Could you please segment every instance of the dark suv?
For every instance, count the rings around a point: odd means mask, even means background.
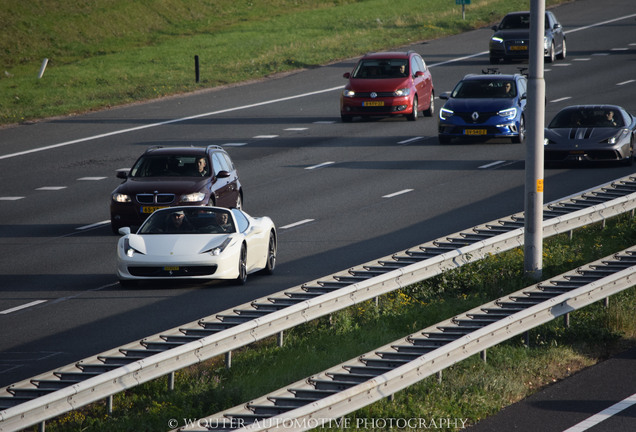
[[[417,120],[419,113],[423,112],[425,116],[432,116],[434,112],[434,91],[431,73],[420,55],[413,51],[406,52],[389,52],[369,53],[361,58],[351,73],[347,72],[343,76],[349,80],[340,98],[340,106],[341,118],[343,122],[349,122],[356,116],[366,117],[373,116],[393,116],[400,115],[405,116],[410,120]]]
[[[111,225],[113,232],[117,233],[120,227],[128,226],[137,227],[154,211],[164,207],[184,205],[208,205],[232,208],[242,208],[243,194],[237,171],[225,150],[217,145],[205,147],[154,147],[147,150],[137,160],[129,172],[117,171],[117,177],[125,181],[112,192],[110,203]]]

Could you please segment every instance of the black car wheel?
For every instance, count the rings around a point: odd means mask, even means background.
[[[243,243],[241,250],[238,265],[238,276],[235,282],[238,285],[245,285],[247,278],[247,252],[246,247]]]
[[[545,58],[546,62],[551,63],[553,63],[555,60],[555,47],[554,42],[552,42],[547,56]]]
[[[271,232],[269,238],[267,258],[266,266],[263,271],[264,273],[269,275],[273,274],[275,268],[276,262],[276,257],[277,249],[276,238],[274,232]]]
[[[511,140],[515,143],[519,143],[523,144],[525,140],[525,136],[526,132],[525,127],[525,121],[523,116],[522,115],[520,119],[519,126],[518,135]]]
[[[416,121],[418,117],[418,99],[416,95],[413,100],[412,111],[412,113],[408,115],[407,114],[407,119],[411,121]]]
[[[431,91],[429,108],[423,112],[426,117],[432,117],[434,113],[434,95],[432,91]]]

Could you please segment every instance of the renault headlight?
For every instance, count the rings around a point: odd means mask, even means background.
[[[508,120],[512,120],[516,117],[517,109],[515,108],[507,108],[509,109],[505,109],[498,112],[498,115]]]

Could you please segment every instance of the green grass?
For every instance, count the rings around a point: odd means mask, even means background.
[[[257,79],[276,73],[314,67],[365,53],[441,37],[480,27],[495,22],[508,11],[528,8],[528,0],[474,0],[466,9],[466,20],[462,19],[460,7],[451,0],[263,0],[256,1],[240,0],[100,0],[69,2],[46,0],[3,0],[0,4],[0,68],[0,125],[19,123],[47,117],[84,112],[144,100]],[[195,82],[194,55],[200,58],[200,83]],[[42,79],[37,78],[44,58],[50,59]],[[549,6],[566,0],[547,0]]]
[[[115,396],[114,414],[108,415],[104,403],[98,403],[47,422],[47,431],[146,431],[165,430],[169,419],[193,419],[218,412],[258,397],[468,310],[533,283],[524,276],[522,250],[516,249],[463,267],[380,298],[378,304],[370,301],[295,328],[285,333],[285,345],[280,349],[272,337],[234,353],[232,368],[227,370],[220,356],[176,373],[176,389],[168,392],[166,378],[159,379]],[[443,379],[440,384],[435,377],[430,377],[396,394],[393,400],[383,400],[348,415],[354,425],[359,419],[416,418],[458,418],[472,424],[539,390],[636,343],[636,287],[611,297],[608,309],[602,301],[570,314],[570,326],[565,328],[563,319],[557,319],[529,332],[530,346],[519,336],[488,350],[486,364],[475,355],[443,371]],[[565,234],[546,240],[544,248],[544,277],[549,278],[636,244],[636,218],[622,216],[609,222],[604,229],[599,223],[576,231],[572,241]]]

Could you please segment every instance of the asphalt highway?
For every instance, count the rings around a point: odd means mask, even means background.
[[[525,146],[504,142],[440,145],[437,140],[437,118],[422,118],[412,123],[400,118],[340,123],[338,101],[345,79],[341,76],[352,69],[356,58],[245,84],[0,129],[0,386],[9,384],[271,293],[494,219],[523,210]],[[279,229],[278,265],[274,276],[251,275],[243,288],[224,283],[192,284],[146,284],[134,289],[122,289],[114,276],[116,238],[108,226],[110,192],[119,184],[114,171],[130,166],[146,147],[157,145],[224,145],[236,164],[244,187],[244,209],[253,216],[270,215]],[[635,114],[636,4],[631,0],[578,0],[553,9],[567,31],[568,58],[546,65],[546,120],[566,105],[585,103],[617,103]],[[479,73],[489,66],[487,51],[490,27],[451,37],[416,43],[404,48],[419,51],[432,71],[436,95],[449,90],[467,73]],[[546,169],[544,202],[555,200],[632,173],[633,167],[605,165]],[[517,64],[501,65],[501,72],[517,72]],[[443,105],[436,99],[436,111]]]

